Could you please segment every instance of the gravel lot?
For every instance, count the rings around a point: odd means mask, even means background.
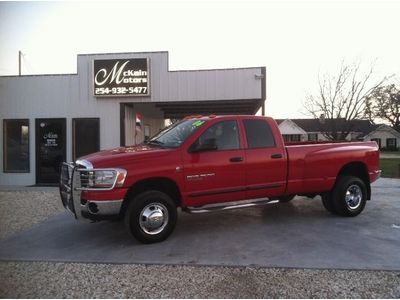
[[[59,191],[55,188],[32,188],[27,190],[17,191],[0,191],[0,239],[7,237],[21,230],[26,229],[37,223],[39,223],[43,221],[57,213],[64,211],[59,198]]]
[[[293,269],[247,267],[222,267],[139,265],[82,264],[42,262],[0,262],[0,298],[7,298],[400,298],[400,272]],[[21,191],[0,191],[0,238],[4,238],[45,220],[49,217],[63,211],[58,198],[57,189],[29,189]]]
[[[127,265],[75,264],[53,263],[0,263],[0,272],[3,278],[0,284],[0,296],[8,298],[400,298],[400,274],[388,272],[370,271],[307,270],[289,269],[231,268],[221,267],[159,266]]]

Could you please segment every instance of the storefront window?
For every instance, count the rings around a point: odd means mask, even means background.
[[[4,130],[3,139],[3,150],[4,156],[3,160],[4,172],[29,172],[29,120],[25,119],[23,120],[20,119],[16,120],[3,120],[3,132]]]
[[[80,157],[96,152],[100,150],[100,118],[74,118],[73,121],[73,157],[74,160]]]

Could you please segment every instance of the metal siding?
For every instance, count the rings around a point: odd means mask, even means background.
[[[125,106],[125,117],[124,121],[125,125],[125,144],[126,146],[133,145],[135,144],[136,124],[136,115],[135,117],[136,112],[134,111],[133,107],[127,106]]]

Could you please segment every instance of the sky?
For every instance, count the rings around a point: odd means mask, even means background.
[[[22,74],[53,74],[76,73],[77,54],[158,51],[169,51],[169,70],[250,67],[266,66],[267,72],[267,89],[266,114],[276,118],[307,118],[303,104],[308,93],[314,94],[318,85],[318,76],[337,73],[343,60],[347,65],[359,61],[366,69],[374,62],[374,80],[395,74],[391,79],[398,83],[400,75],[400,27],[398,20],[400,9],[400,1],[236,1],[167,1],[145,1],[106,2],[0,2],[0,75],[18,75],[18,51],[22,50]]]

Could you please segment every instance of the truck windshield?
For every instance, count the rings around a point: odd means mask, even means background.
[[[159,146],[169,148],[178,148],[181,144],[185,142],[188,137],[192,135],[195,131],[205,124],[207,122],[204,120],[182,120],[164,129],[148,141],[147,144]]]

